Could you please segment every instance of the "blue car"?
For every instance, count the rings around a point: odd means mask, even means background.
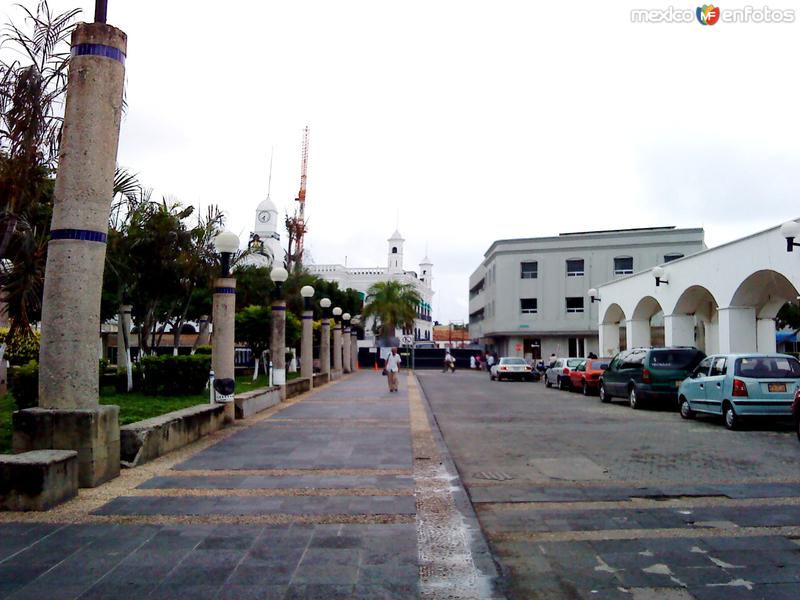
[[[681,384],[678,391],[680,414],[685,419],[692,418],[697,413],[705,413],[723,416],[724,424],[730,429],[736,429],[742,417],[757,416],[791,417],[793,397],[800,384],[800,362],[792,356],[781,354],[717,354],[705,358]]]

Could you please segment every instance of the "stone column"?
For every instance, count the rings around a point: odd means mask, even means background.
[[[198,334],[193,350],[195,350],[199,347],[209,345],[210,343],[209,319],[208,315],[201,315],[198,320],[199,329]]]
[[[118,475],[120,466],[118,407],[99,405],[97,341],[100,319],[100,305],[110,205],[112,197],[122,106],[125,71],[126,35],[118,29],[103,23],[79,23],[72,35],[68,82],[58,170],[54,192],[53,210],[43,295],[39,382],[39,408],[18,412],[14,419],[14,448],[16,452],[47,448],[79,451],[79,482],[82,487],[93,487]]]
[[[774,353],[777,351],[776,330],[776,324],[774,319],[770,318],[758,318],[756,323],[757,349],[758,353]]]
[[[273,301],[272,306],[272,323],[270,343],[270,352],[272,364],[272,380],[269,384],[280,386],[280,395],[282,401],[286,399],[286,379],[285,356],[285,335],[286,303],[283,299]]]
[[[719,345],[717,350],[721,353],[752,352],[756,351],[757,345],[755,308],[750,307],[730,307],[718,309],[718,316],[719,320],[718,327]]]
[[[342,357],[343,371],[345,373],[350,373],[352,369],[351,356],[351,334],[350,327],[346,321],[343,327],[342,343],[343,347]]]
[[[599,327],[599,340],[598,344],[599,348],[598,352],[601,357],[613,356],[620,351],[620,328],[619,323],[602,323]]]
[[[212,317],[214,328],[212,339],[212,368],[216,379],[235,379],[235,321],[236,299],[236,279],[231,277],[222,277],[215,280],[214,287]],[[225,423],[233,423],[235,419],[235,406],[233,402],[225,402]]]
[[[310,379],[312,389],[313,387],[313,310],[304,310],[302,316],[301,358],[301,377]]]
[[[693,315],[682,314],[664,315],[665,339],[665,346],[695,346],[695,319]]]
[[[130,342],[130,323],[132,307],[129,305],[121,305],[119,309],[118,318],[117,343],[117,370],[127,370],[127,355],[126,351]]]
[[[333,336],[333,370],[340,374],[342,371],[343,344],[342,337],[342,327],[341,322],[334,321]]]
[[[649,319],[631,319],[626,321],[626,345],[628,349],[639,347],[646,347],[650,345],[650,323]]]
[[[351,350],[351,372],[355,372],[358,368],[358,347],[357,330],[351,327],[351,342],[350,346]]]
[[[320,364],[320,369],[321,373],[330,373],[330,320],[327,316],[323,316],[321,324]]]

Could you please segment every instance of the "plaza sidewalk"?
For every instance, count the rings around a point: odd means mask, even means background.
[[[389,394],[383,376],[367,370],[331,384],[141,468],[125,471],[120,479],[94,490],[82,490],[79,498],[47,514],[0,514],[0,598],[90,599],[141,598],[245,599],[250,598],[398,598],[439,597],[437,590],[453,589],[456,597],[492,597],[489,574],[484,576],[473,559],[473,547],[481,547],[469,513],[440,459],[429,469],[440,448],[413,376],[401,377],[401,394]],[[438,526],[444,533],[430,533]]]

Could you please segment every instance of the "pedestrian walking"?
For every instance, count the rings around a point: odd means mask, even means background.
[[[477,368],[476,363],[476,358],[473,354],[471,357],[470,355],[470,368],[471,370],[475,370]]]
[[[493,366],[494,362],[494,358],[493,354],[489,353],[487,353],[486,360],[486,365],[487,371],[491,371],[491,367]]]
[[[455,360],[449,350],[447,350],[444,359],[443,369],[443,373],[448,371],[448,368],[453,374],[455,371]]]
[[[398,392],[398,376],[399,370],[402,360],[400,356],[397,352],[397,348],[393,347],[390,354],[387,357],[385,361],[385,368],[387,375],[388,384],[390,392]]]

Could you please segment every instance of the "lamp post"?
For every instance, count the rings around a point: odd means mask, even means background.
[[[351,346],[350,323],[351,315],[347,313],[342,314],[343,328],[343,333],[342,337],[343,349],[343,373],[349,373],[352,371],[351,364]]]
[[[333,369],[336,373],[337,376],[341,376],[342,370],[343,345],[342,336],[342,324],[341,320],[342,310],[340,307],[334,307],[332,313],[334,318],[333,341]]]
[[[321,335],[320,352],[320,372],[326,374],[330,374],[330,312],[331,300],[328,298],[323,298],[320,302],[320,306],[322,310]]]
[[[302,316],[301,358],[301,377],[310,379],[310,387],[313,388],[313,314],[312,299],[315,291],[312,286],[307,285],[302,287],[300,292],[304,302],[304,308]]]
[[[587,292],[590,298],[590,302],[593,303],[597,302],[599,303],[601,299],[600,299],[598,290],[595,288],[590,288]]]
[[[233,401],[235,374],[235,319],[236,279],[230,276],[231,257],[239,248],[239,238],[233,233],[226,230],[217,235],[213,241],[215,249],[221,258],[221,275],[214,283],[212,318],[214,329],[212,340],[212,369],[214,374],[215,400],[225,402],[224,422],[231,423],[235,420],[235,409]]]
[[[667,285],[669,283],[668,279],[669,279],[668,275],[664,268],[660,266],[657,266],[652,269],[652,273],[655,279],[656,287],[658,287],[662,284]]]
[[[800,243],[795,242],[795,240],[800,234],[800,224],[794,221],[789,221],[781,225],[780,230],[781,235],[786,239],[787,245],[787,252],[793,252],[793,248],[800,245]]]
[[[360,323],[360,319],[354,316],[351,320],[351,372],[355,372],[358,368],[358,348],[357,327]]]
[[[105,23],[105,2],[101,0],[97,23],[78,23],[72,33],[66,97],[60,141],[59,167],[53,193],[53,204],[42,305],[38,408],[15,412],[13,444],[15,453],[43,449],[78,450],[78,478],[80,487],[94,487],[119,475],[120,438],[117,406],[99,405],[97,340],[109,215],[122,114],[127,37],[124,32]]]
[[[286,397],[285,347],[286,302],[283,298],[283,284],[288,278],[288,271],[282,267],[273,267],[270,273],[270,278],[275,285],[274,295],[272,305],[272,325],[270,343],[270,350],[272,365],[272,376],[271,385],[280,386],[280,394],[282,402]]]

